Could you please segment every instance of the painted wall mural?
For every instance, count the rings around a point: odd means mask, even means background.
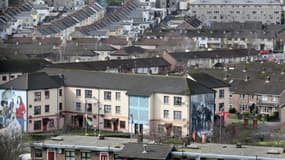
[[[13,122],[17,122],[20,125],[22,133],[23,131],[24,133],[27,129],[26,123],[27,117],[27,112],[26,95],[26,91],[18,91],[9,89],[7,90],[0,89],[0,99],[1,103],[0,110],[0,129],[2,128],[11,127],[10,125],[16,124]]]
[[[204,134],[208,135],[206,136],[211,136],[213,135],[214,115],[214,94],[202,94],[200,95],[195,95],[191,96],[191,108],[190,112],[191,126],[191,133],[196,132],[199,137],[200,137]]]

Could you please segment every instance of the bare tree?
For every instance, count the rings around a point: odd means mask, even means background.
[[[21,141],[21,137],[13,137],[2,135],[1,134],[0,141],[0,151],[1,159],[10,160],[17,160],[19,156],[19,155],[23,153],[23,147]]]
[[[19,124],[15,121],[17,120],[13,120],[9,125],[8,127],[0,129],[0,159],[7,160],[17,160],[19,156],[19,155],[23,153],[23,148],[21,128]]]

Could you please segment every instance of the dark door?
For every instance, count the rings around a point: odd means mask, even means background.
[[[113,131],[118,131],[118,119],[117,119],[113,121]]]
[[[138,125],[139,124],[135,123],[135,134],[138,134]]]
[[[143,124],[139,124],[139,133],[142,134],[143,134]]]
[[[78,116],[78,123],[80,128],[84,127],[83,126],[83,116]]]
[[[47,126],[49,119],[48,118],[44,118],[43,121],[43,131],[47,131]]]

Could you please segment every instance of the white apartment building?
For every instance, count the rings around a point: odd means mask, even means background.
[[[235,21],[239,22],[252,21],[258,21],[264,24],[281,24],[281,10],[282,12],[281,2],[277,0],[196,0],[189,4],[189,10],[188,14],[191,16],[195,16],[204,23],[209,25],[213,22],[231,22]]]
[[[24,127],[26,132],[43,132],[65,127],[80,128],[91,127],[95,129],[116,132],[128,132],[134,134],[142,134],[156,136],[174,136],[179,137],[189,135],[196,131],[200,137],[203,133],[210,137],[213,133],[214,115],[214,106],[215,101],[214,90],[203,84],[184,77],[158,76],[137,75],[86,71],[78,70],[50,69],[44,69],[48,74],[41,72],[25,75],[2,85],[0,91],[1,106],[6,107],[4,112],[10,104],[18,103],[15,106],[16,113],[25,113],[22,117],[24,121],[17,114],[16,118]],[[0,122],[0,128],[6,127],[11,116],[1,111],[0,118],[5,117],[4,123]],[[23,100],[23,104],[19,102],[20,96]],[[13,95],[9,92],[16,94],[12,97],[6,95]]]

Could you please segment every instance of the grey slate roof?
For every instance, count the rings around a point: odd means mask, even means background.
[[[26,2],[23,2],[19,5],[15,7],[10,7],[2,13],[4,14],[2,15],[0,15],[0,24],[8,23],[9,22],[15,20],[17,15],[21,14],[23,12],[31,11],[33,6],[32,2],[28,1],[24,1]]]
[[[202,25],[202,22],[194,16],[190,17],[192,16],[186,16],[184,19],[185,22],[189,24],[195,28],[196,28]]]
[[[58,88],[62,86],[63,84],[58,77],[54,76],[49,76],[45,73],[41,72],[37,72],[33,73],[25,74],[20,77],[10,81],[0,86],[0,88],[10,89],[11,88],[18,90],[34,90],[41,89]]]
[[[265,84],[265,80],[255,79],[253,80],[246,81],[242,80],[234,80],[231,86],[230,90],[234,92],[234,93],[247,94],[253,95],[256,94],[263,94],[276,95],[280,95],[285,89],[285,81],[281,81],[273,83],[272,82],[266,83]]]
[[[242,49],[228,50],[222,49],[224,50],[203,51],[187,52],[179,52],[169,53],[170,55],[176,59],[176,60],[181,62],[186,61],[189,59],[209,59],[226,58],[241,57],[252,56],[256,56],[260,53],[258,51],[254,50]]]
[[[89,5],[88,5],[72,14],[69,15],[61,19],[55,21],[50,24],[40,26],[38,29],[39,32],[44,35],[54,34],[58,33],[79,23],[95,14],[99,11],[103,9],[102,5],[101,7],[95,0],[95,2]]]
[[[79,29],[81,33],[88,35],[91,35],[95,33],[95,31],[97,31],[113,24],[114,23],[118,22],[128,17],[134,11],[140,6],[140,4],[138,0],[129,0],[123,4],[123,6],[117,9],[112,13],[106,16],[90,25],[86,26],[84,26]]]
[[[87,70],[100,71],[104,71],[106,70],[115,68],[116,69],[124,69],[122,70],[130,69],[138,67],[166,67],[171,65],[168,62],[162,58],[141,58],[139,59],[131,59],[117,60],[99,61],[89,62],[69,63],[61,63],[55,64],[48,66],[51,68],[57,68],[76,69]]]
[[[170,145],[164,144],[147,144],[146,147],[146,153],[143,153],[144,150],[143,146],[144,145],[140,143],[134,144],[136,143],[128,143],[130,144],[126,144],[125,146],[119,154],[119,157],[125,159],[142,159],[161,160],[165,160],[169,158],[170,156],[171,151],[174,150],[174,147]]]
[[[213,90],[210,89],[201,85],[196,82],[187,79],[182,77],[162,76],[153,76],[130,74],[123,74],[113,73],[97,72],[78,70],[55,69],[47,68],[42,70],[42,71],[46,72],[51,75],[55,75],[64,74],[64,80],[65,86],[75,87],[94,88],[108,89],[127,90],[129,95],[141,95],[148,96],[152,93],[167,93],[184,95],[189,94],[213,93]]]
[[[21,73],[34,72],[34,71],[42,69],[50,64],[50,63],[44,60],[40,59],[32,59],[30,60],[0,60],[0,73]]]
[[[216,88],[225,87],[229,87],[229,84],[225,83],[225,82],[214,77],[208,74],[204,73],[194,73],[189,75],[194,78],[197,82],[206,86],[210,88]]]
[[[250,95],[259,94],[265,94],[280,95],[283,90],[285,90],[285,74],[282,75],[281,73],[285,68],[285,64],[280,64],[269,62],[264,63],[256,62],[245,64],[243,63],[235,65],[234,69],[229,69],[226,71],[223,69],[192,69],[191,72],[194,73],[201,72],[206,73],[218,79],[223,80],[225,75],[229,75],[227,81],[233,81],[230,84],[230,90],[235,93],[242,94],[252,94]],[[269,75],[270,81],[269,83],[265,83],[266,79]],[[244,82],[246,76],[248,76],[249,80]],[[242,71],[246,68],[246,72]]]

